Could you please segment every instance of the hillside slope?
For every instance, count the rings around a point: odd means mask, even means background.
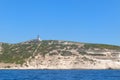
[[[0,43],[0,68],[2,69],[6,68],[17,69],[120,69],[120,46],[107,45],[103,44],[94,44],[82,43],[66,41],[45,40],[43,41],[35,40],[31,40],[26,42],[16,44]]]

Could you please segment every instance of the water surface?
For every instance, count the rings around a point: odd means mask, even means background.
[[[0,70],[0,80],[120,80],[120,70]]]

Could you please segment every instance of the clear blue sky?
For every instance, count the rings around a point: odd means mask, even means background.
[[[120,0],[0,0],[0,42],[4,42],[15,43],[35,38],[38,34],[40,35],[42,39],[53,40],[61,40],[76,41],[80,42],[99,43],[112,44],[116,45],[120,45]]]

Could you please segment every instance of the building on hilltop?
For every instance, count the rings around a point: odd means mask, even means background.
[[[38,34],[37,39],[38,41],[42,41],[39,35]]]

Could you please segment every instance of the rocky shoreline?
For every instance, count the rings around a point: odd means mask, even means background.
[[[47,57],[43,59],[39,54],[39,56],[35,56],[37,57],[28,61],[22,65],[11,64],[5,65],[6,66],[0,68],[1,69],[34,69],[32,70],[37,69],[45,70],[43,69],[54,70],[58,70],[67,69],[67,70],[71,69],[75,69],[79,70],[80,68],[80,70],[87,69],[85,70],[94,69],[92,70],[97,69],[120,69],[120,62],[116,60],[117,61],[109,60],[104,60],[96,59],[91,56],[92,57],[88,56],[71,56],[67,57],[59,56],[45,56]],[[88,59],[89,60],[84,60],[84,59]],[[7,65],[12,65],[10,66]],[[3,63],[2,65],[4,65]]]

